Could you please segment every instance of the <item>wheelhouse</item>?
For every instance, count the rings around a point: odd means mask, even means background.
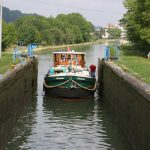
[[[82,67],[83,69],[85,66],[85,53],[81,52],[76,52],[70,51],[72,52],[53,52],[54,60],[54,67],[61,65],[67,66],[71,64],[70,63],[73,65],[77,65]]]

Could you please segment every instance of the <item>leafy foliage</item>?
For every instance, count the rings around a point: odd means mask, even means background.
[[[4,49],[11,44],[17,41],[22,41],[26,45],[29,43],[37,43],[46,45],[46,44],[50,45],[71,44],[76,43],[87,42],[91,40],[92,39],[91,34],[94,30],[94,26],[89,22],[81,15],[78,13],[73,13],[65,15],[66,14],[61,14],[55,17],[56,18],[50,17],[46,18],[46,17],[35,15],[19,15],[20,12],[16,11],[12,13],[17,13],[16,18],[19,17],[15,22],[11,24],[3,22],[3,42],[2,44]],[[13,17],[12,20],[16,20]],[[10,9],[9,12],[11,13]]]
[[[121,23],[125,26],[127,30],[127,34],[128,38],[136,48],[146,51],[148,51],[150,46],[150,10],[149,12],[150,5],[150,1],[148,0],[141,0],[143,1],[137,0],[125,0],[124,3],[125,8],[126,6],[127,11],[124,17],[121,21]]]
[[[5,51],[3,50],[11,44],[15,43],[16,41],[16,32],[14,24],[6,24],[3,20],[2,24],[3,22],[2,27],[3,25],[2,36],[2,50]]]
[[[16,39],[19,41],[23,41],[24,44],[33,43],[37,43],[53,45],[68,44],[86,42],[90,41],[91,37],[91,33],[94,29],[92,24],[79,14],[77,13],[73,13],[68,15],[62,14],[56,16],[56,18],[51,17],[47,18],[42,16],[34,16],[28,15],[30,16],[24,16],[19,19],[15,21],[14,25],[16,30]],[[8,45],[11,43],[7,43]],[[6,31],[5,29],[4,32]],[[4,35],[5,37],[5,32]]]
[[[4,74],[9,68],[10,66],[13,62],[12,54],[10,54],[2,53],[2,58],[0,60],[0,74]]]

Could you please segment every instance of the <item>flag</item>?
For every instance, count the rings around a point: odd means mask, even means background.
[[[68,45],[67,51],[70,52],[70,47]]]

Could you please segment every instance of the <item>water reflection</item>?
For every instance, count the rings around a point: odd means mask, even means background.
[[[28,137],[32,134],[32,128],[33,130],[35,123],[36,125],[36,116],[37,100],[37,93],[34,93],[33,96],[29,97],[31,98],[24,109],[23,113],[20,117],[20,118],[17,123],[15,128],[13,130],[10,137],[8,142],[6,146],[5,145],[5,150],[10,150],[23,149],[21,148],[23,144],[27,142]]]
[[[60,99],[56,98],[44,97],[43,106],[45,114],[48,110],[48,112],[51,111],[55,117],[61,117],[69,119],[74,118],[78,118],[80,117],[86,119],[86,118],[90,112],[92,112],[94,108],[94,99]]]
[[[43,97],[43,102],[41,106],[37,106],[36,98],[33,100],[27,108],[25,112],[21,117],[14,131],[14,136],[10,140],[7,145],[5,149],[15,150],[18,149],[45,150],[49,149],[54,150],[58,149],[77,150],[84,150],[95,149],[108,150],[106,149],[115,150],[125,150],[121,142],[118,138],[117,130],[114,130],[115,128],[108,115],[103,109],[103,105],[102,101],[97,101],[95,97],[95,99],[75,99],[71,101],[67,99],[59,99],[47,97]]]
[[[110,143],[109,145],[109,138],[106,133],[102,125],[103,122],[100,114],[100,117],[97,112],[99,111],[96,105],[95,104],[95,100],[93,99],[74,99],[73,101],[66,99],[57,99],[46,97],[45,96],[43,103],[43,108],[44,116],[46,124],[49,124],[49,132],[46,137],[51,137],[52,135],[52,139],[50,140],[51,144],[50,149],[58,149],[58,147],[61,149],[69,149],[67,150],[74,149],[74,150],[79,149],[83,150],[86,149],[95,149],[104,148],[102,149],[112,148]]]

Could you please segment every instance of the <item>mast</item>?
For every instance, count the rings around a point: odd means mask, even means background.
[[[2,46],[2,0],[0,0],[0,57],[1,59]]]

